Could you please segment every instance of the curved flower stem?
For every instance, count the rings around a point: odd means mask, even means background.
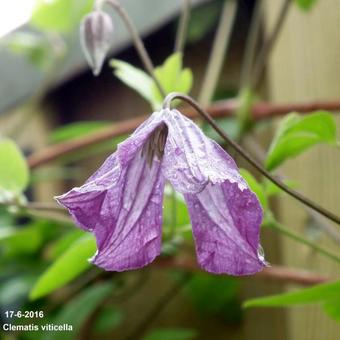
[[[290,238],[311,248],[323,255],[339,263],[340,263],[340,257],[317,244],[308,240],[296,233],[287,228],[276,221],[272,221],[268,226],[270,228],[274,229],[278,231],[284,235]]]
[[[186,35],[187,33],[189,20],[190,18],[191,0],[183,0],[183,4],[181,13],[181,17],[180,17],[178,30],[176,35],[175,46],[174,52],[183,52],[184,47],[186,39]]]
[[[200,106],[195,100],[190,97],[180,93],[170,93],[165,99],[163,103],[163,109],[170,109],[171,102],[175,99],[180,99],[186,102],[190,105],[208,122],[223,139],[241,155],[244,159],[258,170],[261,174],[274,183],[280,188],[288,194],[307,206],[318,212],[322,215],[333,221],[338,224],[340,224],[340,217],[327,210],[316,203],[310,200],[294,190],[290,188],[277,178],[273,176],[267,171],[255,160],[239,145],[229,138],[227,134],[222,130],[211,116],[210,114],[203,110]]]
[[[119,15],[123,21],[131,35],[134,45],[144,66],[146,70],[153,79],[158,89],[163,97],[167,96],[161,84],[157,78],[154,71],[154,66],[141,38],[140,37],[138,32],[132,21],[129,16],[125,10],[120,4],[118,0],[102,0],[104,1],[94,3],[97,8],[102,3],[106,3],[110,5]]]

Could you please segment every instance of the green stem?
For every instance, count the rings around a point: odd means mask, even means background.
[[[164,98],[166,94],[161,84],[157,78],[154,71],[154,66],[151,59],[137,30],[125,9],[121,6],[118,0],[102,0],[95,3],[95,8],[100,7],[102,3],[106,3],[110,5],[119,15],[129,31],[138,54],[146,70],[153,79],[158,89]]]
[[[163,109],[170,109],[171,103],[174,99],[179,99],[183,100],[193,107],[215,130],[227,143],[249,163],[256,169],[264,176],[272,182],[274,183],[285,192],[307,206],[318,212],[322,215],[333,221],[338,224],[340,224],[340,217],[334,214],[316,203],[305,197],[299,193],[289,187],[279,179],[272,175],[259,163],[254,159],[237,143],[231,139],[229,137],[218,125],[211,115],[201,108],[199,104],[195,100],[188,96],[180,93],[170,93],[165,99],[163,103]]]
[[[278,231],[284,235],[292,239],[313,249],[323,255],[339,263],[340,263],[340,257],[315,243],[310,241],[309,240],[304,238],[300,235],[292,231],[276,221],[271,221],[268,227],[270,227]]]
[[[175,47],[174,52],[178,52],[182,53],[184,49],[186,38],[190,16],[191,4],[191,0],[183,0],[183,4],[182,8],[181,15],[179,22],[179,25],[176,36]]]
[[[214,41],[212,51],[209,57],[208,67],[207,68],[202,85],[202,87],[198,99],[199,103],[203,106],[207,106],[211,101],[215,91],[218,82],[225,57],[226,51],[230,41],[231,33],[236,15],[237,1],[233,0],[226,0],[224,6],[221,16],[219,24]]]

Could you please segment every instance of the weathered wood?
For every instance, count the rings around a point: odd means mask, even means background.
[[[299,100],[314,100],[334,98],[339,97],[340,61],[340,44],[338,32],[338,27],[340,19],[340,2],[336,0],[317,1],[316,6],[309,12],[303,12],[293,4],[286,23],[274,50],[271,58],[267,76],[270,100],[288,102]],[[339,199],[340,183],[339,179],[340,159],[339,149],[332,148],[328,146],[318,146],[293,160],[287,162],[283,167],[285,174],[299,183],[299,190],[312,199],[335,212],[339,212]],[[309,306],[288,310],[288,333],[291,340],[300,340],[339,339],[340,329],[340,324],[328,318],[319,306]],[[281,242],[283,264],[299,266],[324,273],[336,275],[340,270],[340,266],[314,253],[304,246],[295,243],[282,237]],[[319,235],[311,230],[309,221],[300,206],[293,200],[283,195],[279,202],[280,206],[280,218],[285,224],[310,237],[315,237],[315,241],[331,247],[333,251],[340,251],[320,231]],[[265,0],[265,11],[266,31],[269,32],[282,2]]]

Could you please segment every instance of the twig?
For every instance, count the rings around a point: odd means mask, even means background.
[[[302,195],[289,187],[279,179],[273,176],[267,171],[240,146],[227,136],[227,134],[221,129],[213,118],[206,112],[201,108],[199,104],[190,97],[180,93],[170,93],[166,98],[163,103],[163,109],[170,109],[171,102],[175,99],[182,99],[196,109],[199,114],[210,124],[221,137],[249,163],[255,168],[264,176],[288,194],[294,198],[302,203],[318,212],[322,215],[333,221],[338,224],[340,224],[340,218],[336,215],[307,198]]]
[[[265,42],[262,49],[259,54],[254,66],[251,83],[251,88],[256,89],[261,79],[262,74],[267,61],[268,57],[272,50],[272,48],[276,41],[287,16],[290,5],[292,1],[290,0],[285,0],[280,11],[276,22],[272,32],[268,39]]]
[[[31,169],[44,165],[65,155],[81,149],[131,132],[137,128],[148,116],[145,115],[116,123],[107,128],[92,133],[80,138],[50,146],[36,152],[29,156],[27,160]],[[301,113],[305,113],[317,110],[324,110],[340,112],[340,101],[317,101],[319,102],[301,103],[275,104],[264,102],[259,102],[254,105],[251,110],[252,118],[257,121],[277,117],[293,111],[297,111]],[[238,107],[236,100],[223,100],[215,103],[206,109],[214,118],[225,117],[231,117]],[[183,109],[182,112],[190,118],[196,118],[200,116],[194,109]]]
[[[187,31],[190,18],[191,0],[183,0],[183,2],[181,14],[179,22],[179,24],[176,36],[175,47],[174,52],[178,52],[182,53],[183,52],[186,39]]]
[[[141,338],[147,328],[159,315],[174,297],[178,295],[178,294],[183,288],[191,279],[191,275],[187,273],[183,275],[183,276],[179,282],[175,282],[164,294],[157,302],[151,310],[146,316],[145,318],[127,338],[128,339],[133,340]]]
[[[250,77],[253,64],[256,47],[258,40],[261,26],[262,10],[262,0],[257,0],[255,4],[255,8],[252,17],[251,23],[248,31],[248,35],[244,54],[242,62],[240,78],[240,89],[246,88],[249,84]]]
[[[278,231],[284,235],[294,240],[311,248],[315,250],[321,254],[339,263],[340,263],[340,259],[338,255],[334,254],[315,243],[308,240],[304,238],[298,234],[292,231],[279,223],[275,221],[271,221],[268,226],[270,228],[274,229]]]
[[[119,0],[105,0],[103,1],[99,1],[99,4],[106,3],[110,5],[119,15],[123,21],[131,36],[135,47],[144,66],[146,70],[153,79],[158,89],[164,98],[166,94],[161,84],[157,78],[154,71],[154,66],[148,53],[141,38],[140,37],[138,32],[128,14],[125,10],[120,4]],[[94,6],[99,6],[96,2]]]
[[[313,285],[325,282],[330,280],[332,278],[315,273],[310,272],[305,270],[290,268],[283,266],[273,265],[273,266],[265,268],[260,272],[250,277],[257,279],[263,279],[277,281],[285,284],[288,283],[295,283],[303,285]],[[154,265],[164,269],[181,269],[191,273],[196,273],[202,271],[200,267],[198,266],[196,260],[192,258],[180,256],[174,257],[161,257],[157,259],[154,263]]]
[[[209,58],[209,62],[207,68],[202,84],[202,88],[198,97],[198,101],[204,106],[208,105],[210,103],[216,88],[217,83],[220,76],[220,71],[222,67],[226,51],[229,44],[230,39],[234,21],[236,16],[237,1],[233,0],[226,0],[225,3],[215,38],[211,54]]]
[[[316,221],[320,227],[330,236],[332,240],[339,244],[340,244],[340,234],[338,230],[324,218],[319,214],[313,210],[309,208],[304,206],[305,209],[312,219]],[[259,161],[263,162],[266,158],[266,154],[255,138],[250,135],[244,141],[245,145],[248,149]],[[282,178],[286,178],[279,170],[276,174]]]
[[[45,211],[60,212],[64,213],[67,211],[62,207],[52,203],[40,202],[29,202],[19,207],[25,209],[34,210]]]

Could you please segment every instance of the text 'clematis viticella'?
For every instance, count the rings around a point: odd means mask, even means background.
[[[183,194],[189,210],[199,265],[207,271],[214,273],[227,273],[233,275],[248,275],[260,271],[266,264],[260,250],[259,239],[259,231],[263,213],[258,199],[241,176],[233,159],[216,143],[204,135],[200,128],[189,119],[176,110],[165,109],[151,115],[129,138],[119,145],[117,150],[104,163],[81,187],[77,187],[57,198],[58,202],[67,208],[76,222],[81,228],[94,234],[96,238],[98,251],[92,259],[93,264],[110,271],[121,271],[143,267],[153,261],[161,252],[161,237],[163,195],[165,182],[169,181],[175,190]]]

